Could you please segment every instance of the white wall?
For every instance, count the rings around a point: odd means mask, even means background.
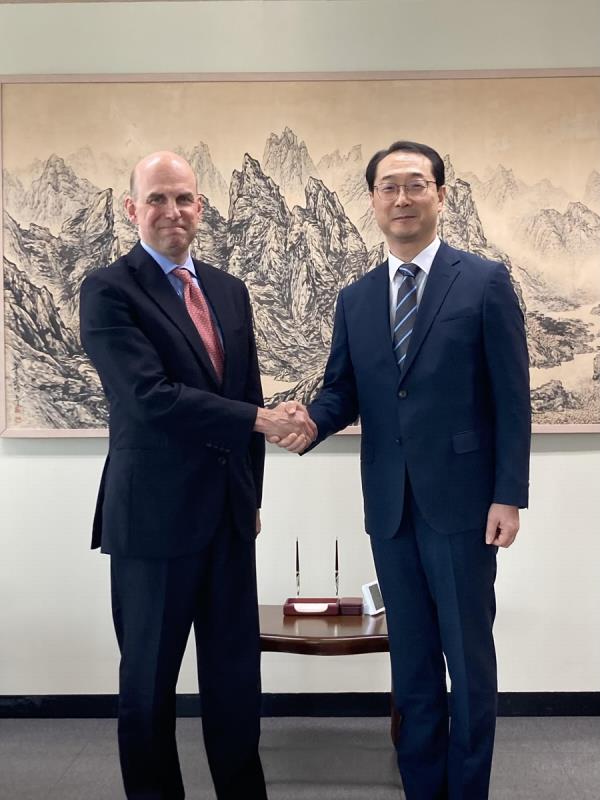
[[[577,67],[597,67],[600,9],[594,0],[572,0],[568,3],[557,3],[552,0],[454,0],[448,3],[435,0],[231,0],[223,2],[189,2],[34,4],[0,6],[0,75],[17,73],[212,72],[338,70],[394,70]]]
[[[76,73],[315,71],[599,67],[600,6],[593,0],[556,5],[550,0],[439,3],[434,0],[395,0],[391,2],[307,2],[131,3],[0,5],[0,75]],[[116,691],[117,658],[109,611],[108,559],[87,549],[96,488],[106,447],[106,440],[7,440],[0,440],[0,694],[104,693]],[[524,513],[522,531],[514,548],[500,554],[497,633],[501,691],[600,691],[600,491],[600,435],[535,435],[533,444],[531,510]],[[373,574],[368,539],[362,532],[357,437],[337,437],[303,460],[269,448],[263,517],[264,529],[257,546],[261,602],[278,603],[294,589],[293,551],[296,534],[302,541],[303,592],[331,592],[334,538],[340,536],[341,593],[354,595]],[[390,686],[386,655],[330,659],[266,654],[263,661],[264,691],[384,691]],[[188,653],[179,690],[195,691],[194,667]]]

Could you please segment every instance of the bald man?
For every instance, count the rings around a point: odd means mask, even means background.
[[[143,159],[133,170],[126,210],[139,232],[140,243],[114,263],[87,276],[81,287],[81,340],[103,383],[109,408],[109,452],[103,471],[93,527],[92,546],[110,554],[113,618],[121,656],[119,679],[119,750],[126,796],[131,800],[179,800],[185,796],[175,740],[176,682],[190,630],[194,626],[206,751],[218,799],[267,798],[259,753],[260,655],[255,566],[255,537],[259,531],[265,435],[284,436],[294,433],[308,444],[315,435],[315,427],[301,410],[292,417],[282,409],[264,410],[248,291],[239,279],[191,257],[190,251],[202,210],[194,173],[187,162],[172,152],[157,152]]]

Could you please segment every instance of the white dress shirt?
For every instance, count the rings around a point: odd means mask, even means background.
[[[417,307],[421,300],[427,279],[432,263],[441,243],[441,241],[437,235],[432,242],[415,256],[410,262],[404,262],[390,252],[388,256],[389,275],[390,283],[389,301],[390,313],[390,330],[394,328],[396,300],[399,288],[405,277],[398,273],[398,268],[404,264],[409,263],[417,265],[420,268],[415,281],[417,289]]]

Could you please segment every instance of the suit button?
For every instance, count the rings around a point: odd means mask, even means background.
[[[402,439],[399,437],[395,439],[395,443],[398,445],[401,445],[402,443]]]
[[[220,456],[219,458],[218,456],[217,462],[219,465],[224,466],[227,464],[227,460],[225,456]]]
[[[398,397],[402,399],[406,398],[407,396],[407,391],[403,389],[398,392]]]

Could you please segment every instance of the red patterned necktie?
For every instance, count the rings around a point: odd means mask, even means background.
[[[222,382],[224,359],[223,351],[208,304],[202,292],[192,278],[190,271],[184,267],[177,267],[171,271],[183,283],[183,297],[187,310],[201,337],[219,380]]]

